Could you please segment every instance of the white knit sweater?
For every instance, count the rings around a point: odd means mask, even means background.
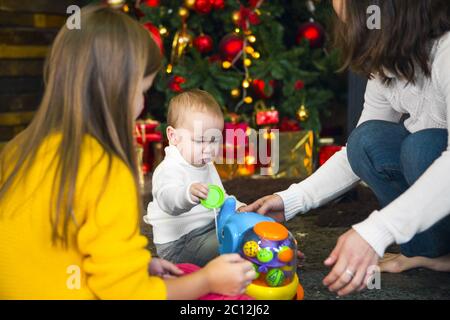
[[[193,183],[215,184],[224,190],[221,180],[213,163],[211,162],[201,167],[197,167],[193,166],[186,161],[175,146],[170,146],[165,148],[165,158],[155,170],[152,179],[152,190],[153,200],[148,206],[147,215],[143,217],[145,222],[152,225],[153,229],[153,239],[155,244],[162,244],[174,241],[187,234],[195,229],[203,227],[213,222],[215,218],[214,211],[203,207],[202,205],[192,201],[189,191],[190,187]],[[236,200],[236,208],[245,204]]]
[[[383,120],[398,123],[403,114],[411,115],[405,122],[405,127],[412,133],[429,128],[448,128],[450,112],[450,32],[434,43],[431,57],[432,73],[431,79],[420,76],[416,85],[408,85],[402,80],[394,79],[391,87],[385,87],[378,78],[369,81],[366,90],[364,108],[358,125],[369,120]],[[373,212],[369,218],[353,227],[373,248],[381,258],[388,245],[394,242],[400,244],[408,242],[414,235],[427,229],[450,213],[450,146],[407,191],[382,210]],[[311,176],[300,183],[291,185],[286,191],[277,193],[284,201],[286,219],[291,219],[298,213],[305,213],[311,209],[318,207],[343,194],[357,184],[360,179],[354,173],[349,164],[345,148],[336,154]]]

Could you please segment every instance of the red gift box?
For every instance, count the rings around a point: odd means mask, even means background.
[[[233,123],[227,122],[224,124],[223,139],[223,155],[224,159],[232,158],[230,157],[234,154],[233,159],[237,159],[238,150],[247,149],[249,138],[248,140],[247,131],[249,127],[248,123],[243,122],[239,123]],[[245,156],[248,153],[245,151]]]
[[[137,143],[142,146],[143,150],[142,161],[142,170],[144,174],[146,174],[153,170],[155,159],[157,155],[155,153],[155,144],[160,144],[163,140],[163,136],[161,132],[156,130],[160,123],[158,121],[150,120],[146,120],[144,121],[138,121],[136,124],[136,133],[135,138]]]
[[[332,157],[335,153],[339,151],[343,148],[342,146],[332,145],[327,145],[329,146],[324,146],[320,147],[319,154],[319,165],[321,166]]]
[[[293,119],[289,119],[288,117],[284,117],[281,122],[280,126],[279,127],[280,132],[289,132],[300,131],[301,129],[301,128],[297,120]]]

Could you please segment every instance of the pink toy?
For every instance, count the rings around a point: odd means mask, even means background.
[[[201,297],[197,300],[253,300],[252,298],[246,295],[230,296],[221,295],[217,294],[208,294],[206,295]],[[195,265],[191,264],[178,264],[177,266],[186,274],[194,273],[195,272],[201,269],[201,268]]]

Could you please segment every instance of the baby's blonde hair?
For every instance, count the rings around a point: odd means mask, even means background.
[[[169,103],[168,113],[167,117],[168,125],[176,128],[177,125],[180,125],[181,121],[186,118],[185,115],[195,111],[205,112],[216,116],[223,119],[223,114],[220,106],[213,96],[207,92],[203,90],[197,89],[193,89],[184,92],[172,98]]]

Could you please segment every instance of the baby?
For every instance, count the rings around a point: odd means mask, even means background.
[[[153,200],[149,205],[144,221],[152,225],[154,241],[159,256],[175,263],[190,263],[203,266],[218,255],[218,244],[215,226],[215,211],[206,208],[200,204],[200,199],[206,199],[208,195],[208,184],[213,184],[223,188],[219,175],[212,161],[217,154],[219,150],[224,124],[224,119],[220,106],[210,94],[201,90],[192,90],[180,94],[171,99],[167,116],[168,124],[166,131],[169,142],[169,146],[165,148],[165,158],[155,170],[152,180],[152,188]],[[237,208],[245,205],[237,201]]]

